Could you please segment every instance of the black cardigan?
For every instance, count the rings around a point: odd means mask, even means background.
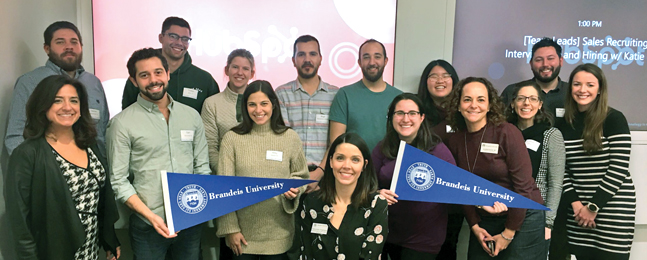
[[[42,137],[25,141],[15,149],[10,158],[8,170],[6,177],[6,187],[5,194],[7,214],[13,233],[18,259],[73,259],[75,253],[82,245],[86,236],[66,181],[47,141]],[[106,158],[94,144],[92,149],[104,167],[106,174],[106,181],[100,192],[98,213],[99,243],[106,250],[113,250],[119,245],[114,228],[114,223],[119,219],[113,192],[109,179],[109,170]]]

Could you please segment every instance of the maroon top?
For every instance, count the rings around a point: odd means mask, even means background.
[[[449,137],[454,134],[452,131],[446,131],[448,130],[447,125],[448,127],[447,118],[446,120],[447,115],[442,107],[436,106],[436,108],[439,114],[441,121],[437,124],[433,126],[432,127],[433,132],[440,137],[443,142],[443,143],[447,144],[448,142]],[[432,120],[424,120],[427,122],[432,122]]]
[[[387,242],[418,251],[437,254],[445,240],[447,221],[447,208],[445,204],[426,202],[407,201],[401,200],[395,204],[389,206],[388,210],[389,234],[387,238]],[[396,160],[386,158],[381,151],[382,142],[381,140],[372,152],[372,158],[377,175],[380,189],[388,189],[390,188]],[[456,164],[454,159],[446,145],[442,143],[438,143],[429,153],[449,163]]]
[[[448,146],[457,162],[458,166],[468,171],[468,160],[473,173],[543,205],[543,200],[532,176],[532,166],[523,137],[519,129],[510,123],[505,122],[497,126],[488,122],[484,128],[472,133],[462,130],[457,130],[455,134],[451,135],[448,142]],[[514,208],[509,208],[505,225],[506,228],[519,231],[525,217],[526,209]],[[470,227],[480,222],[480,216],[490,214],[482,210],[478,210],[473,206],[463,206],[466,219]],[[500,145],[496,154],[480,152],[481,141],[485,143]]]

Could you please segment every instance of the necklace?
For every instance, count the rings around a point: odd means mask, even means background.
[[[466,135],[467,131],[466,130],[464,134],[465,142],[465,149],[468,167],[468,171],[473,173],[473,168],[470,166],[469,159],[468,151],[467,146],[467,142]],[[486,130],[487,130],[487,123],[485,126],[480,140],[479,147],[482,145],[483,138]],[[475,158],[473,166],[474,166],[475,168],[478,157],[478,154],[479,152],[477,148],[477,151],[475,155]]]

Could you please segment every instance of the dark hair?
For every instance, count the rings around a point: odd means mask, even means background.
[[[80,118],[73,124],[72,128],[76,145],[81,149],[85,149],[96,142],[97,133],[94,122],[89,112],[88,97],[87,92],[83,84],[76,80],[63,75],[53,75],[45,78],[38,84],[27,101],[26,108],[26,122],[23,134],[24,139],[34,139],[42,137],[45,134],[51,123],[47,117],[47,114],[54,102],[58,92],[64,85],[71,85],[76,89],[80,103]]]
[[[417,105],[419,110],[422,108],[422,103],[418,97],[411,93],[402,93],[394,98],[389,107],[386,126],[386,133],[382,143],[381,152],[389,159],[396,159],[400,142],[399,134],[395,131],[393,124],[393,118],[396,106],[400,101],[407,100],[411,100]],[[440,139],[437,135],[435,135],[431,127],[426,122],[422,121],[415,138],[412,142],[411,145],[423,151],[428,151],[437,145]],[[421,111],[421,116],[424,115],[424,111]]]
[[[603,134],[603,126],[609,110],[608,103],[608,86],[606,78],[602,70],[597,66],[590,63],[578,65],[570,75],[568,88],[565,99],[565,113],[564,117],[567,123],[573,127],[573,121],[578,110],[578,103],[573,99],[572,92],[572,87],[575,74],[582,71],[590,73],[597,78],[599,87],[599,93],[597,97],[585,112],[584,128],[582,133],[583,143],[583,148],[590,153],[602,149],[602,142],[601,138]]]
[[[512,107],[515,103],[514,98],[516,98],[520,90],[525,87],[530,87],[534,88],[537,92],[539,101],[543,103],[545,99],[546,94],[539,86],[536,81],[531,79],[516,84],[513,90],[513,95],[512,93],[513,100],[510,105],[506,107],[506,113],[507,121],[515,125],[517,124],[518,120],[518,116],[515,112],[515,109]],[[545,123],[551,126],[553,125],[554,120],[551,114],[546,112],[543,105],[537,112],[533,119],[534,124]]]
[[[500,99],[497,91],[488,79],[479,77],[467,77],[459,82],[452,91],[449,99],[445,104],[445,108],[448,112],[449,124],[453,129],[464,130],[467,128],[465,120],[460,111],[458,111],[460,107],[462,93],[464,86],[470,83],[477,82],[483,84],[486,88],[488,93],[489,109],[486,116],[488,122],[498,125],[506,121],[504,113],[505,106]]]
[[[255,65],[254,57],[248,50],[244,49],[240,48],[242,49],[236,49],[231,52],[228,56],[227,58],[226,67],[230,66],[234,58],[239,57],[246,58],[250,63],[253,72]]]
[[[457,84],[459,80],[457,73],[452,65],[446,61],[442,59],[432,61],[427,65],[423,71],[421,76],[417,95],[420,99],[424,105],[422,108],[427,116],[427,120],[433,127],[446,118],[441,118],[441,114],[437,107],[441,106],[443,104],[435,104],[428,90],[427,82],[428,76],[431,71],[434,67],[439,66],[446,70],[451,76],[452,80],[452,91]]]
[[[189,34],[191,34],[191,29],[189,24],[185,19],[173,16],[169,17],[167,17],[164,21],[162,25],[162,29],[161,33],[163,34],[168,30],[169,30],[172,25],[180,26],[181,27],[186,28],[189,30]]]
[[[338,146],[343,143],[352,144],[358,148],[367,162],[364,166],[363,170],[358,179],[356,187],[351,196],[351,204],[356,208],[363,206],[368,206],[370,200],[369,195],[377,190],[377,179],[372,162],[371,153],[366,143],[357,133],[347,132],[336,138],[332,143],[327,153],[328,162],[325,167],[324,174],[319,183],[320,190],[319,197],[326,203],[334,204],[336,197],[336,184],[331,163],[334,154]]]
[[[552,38],[545,37],[538,41],[532,48],[532,54],[531,59],[534,58],[535,53],[539,48],[546,47],[553,47],[555,50],[559,58],[562,58],[562,50],[561,46],[551,39]]]
[[[293,58],[296,57],[297,47],[297,43],[301,42],[304,43],[312,41],[314,41],[317,43],[319,55],[321,56],[321,51],[319,42],[314,36],[308,35],[302,35],[295,40],[293,48]]]
[[[68,29],[73,30],[76,34],[78,38],[80,44],[82,45],[82,38],[80,33],[78,29],[73,23],[66,21],[57,21],[48,26],[44,32],[44,44],[48,46],[50,46],[53,36],[53,34],[57,31],[61,29]]]
[[[136,78],[136,63],[141,60],[149,59],[155,57],[159,58],[166,72],[168,72],[168,63],[165,57],[164,57],[159,49],[148,48],[144,48],[138,50],[133,53],[127,62],[127,67],[130,77]]]
[[[360,55],[361,57],[361,50],[363,46],[369,43],[377,43],[381,46],[383,50],[383,54],[384,58],[387,58],[386,49],[385,51],[385,46],[380,42],[374,39],[369,39],[367,40],[361,44],[358,50],[358,52]],[[361,58],[362,57],[358,58],[361,59]]]
[[[250,133],[255,123],[254,122],[249,115],[247,108],[247,103],[251,94],[258,92],[264,93],[269,99],[272,104],[272,114],[270,118],[270,126],[274,133],[281,134],[290,128],[286,126],[283,119],[278,98],[273,89],[270,83],[264,80],[256,80],[248,85],[243,94],[243,102],[240,103],[243,120],[240,124],[231,129],[234,132],[241,135]]]

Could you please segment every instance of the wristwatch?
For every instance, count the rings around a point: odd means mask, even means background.
[[[588,210],[590,210],[592,212],[597,213],[599,210],[599,208],[595,203],[589,202],[586,206]]]

